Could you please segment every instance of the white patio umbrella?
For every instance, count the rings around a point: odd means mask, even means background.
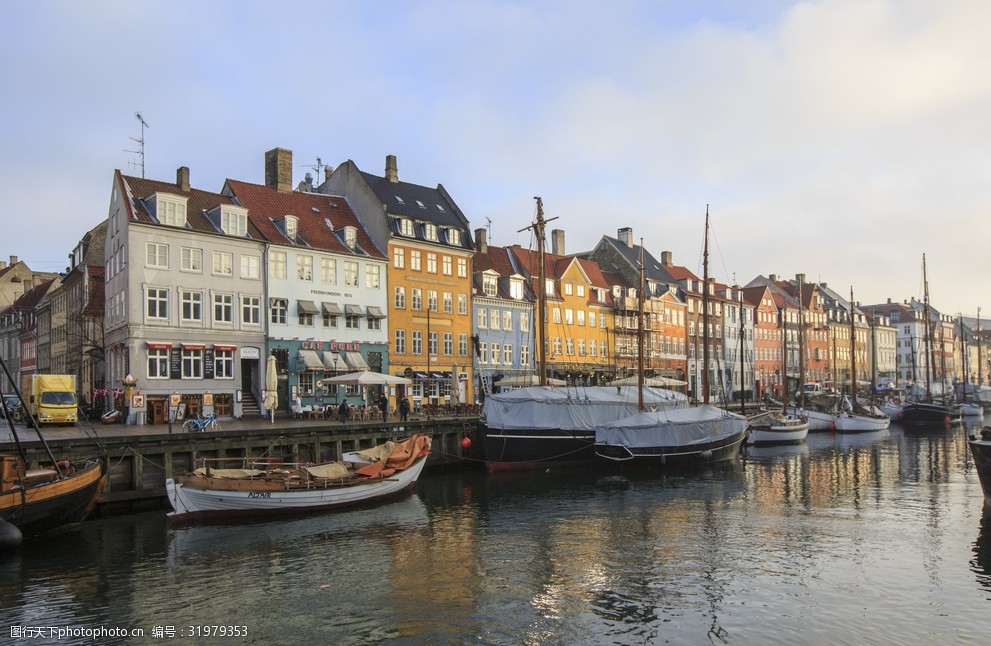
[[[265,391],[264,406],[270,413],[272,423],[274,423],[274,414],[275,410],[278,406],[278,378],[276,364],[276,359],[274,355],[270,355],[267,360],[265,380]]]
[[[377,385],[410,384],[411,380],[403,377],[399,377],[370,371],[360,371],[342,374],[322,380],[326,384],[336,384],[370,386]]]

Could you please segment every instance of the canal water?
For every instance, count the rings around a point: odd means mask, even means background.
[[[171,528],[161,512],[88,521],[80,531],[0,555],[0,643],[452,644],[979,644],[991,636],[991,510],[986,510],[963,428],[906,431],[897,426],[880,434],[844,436],[827,433],[810,435],[806,445],[748,449],[737,462],[696,471],[627,474],[542,472],[498,477],[481,471],[425,474],[410,498],[377,507],[276,522]]]

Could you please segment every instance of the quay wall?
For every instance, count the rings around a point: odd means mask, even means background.
[[[275,425],[263,422],[225,424],[220,432],[184,433],[176,426],[170,434],[165,426],[130,426],[117,428],[110,434],[99,427],[67,429],[45,429],[45,439],[57,460],[81,460],[102,454],[106,455],[109,477],[97,504],[96,515],[112,515],[169,507],[165,491],[165,479],[194,468],[198,458],[267,457],[286,462],[324,462],[336,460],[345,453],[372,447],[388,439],[404,439],[415,433],[432,437],[432,450],[426,469],[466,467],[481,463],[472,457],[472,448],[462,446],[463,438],[472,438],[478,418],[440,418],[395,422],[316,422],[277,419]],[[18,430],[30,469],[48,466],[51,460],[40,440],[28,440],[29,431]],[[0,443],[0,453],[16,453],[16,444],[8,439]]]

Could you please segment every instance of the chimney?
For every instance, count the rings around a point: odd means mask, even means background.
[[[14,255],[10,255],[10,266],[12,266],[16,265],[19,261],[18,256]]]
[[[769,274],[769,276],[768,277],[771,282],[777,282],[778,276],[775,274]]]
[[[618,230],[617,236],[620,241],[624,243],[627,247],[632,248],[633,246],[633,232],[631,227],[625,227]]]
[[[892,304],[892,301],[890,297],[888,297],[887,300],[887,304]]]
[[[805,278],[805,274],[803,273],[799,273],[797,274],[796,275],[796,281],[800,284],[804,284],[806,283]]]
[[[661,251],[661,264],[665,266],[672,266],[673,262],[673,253],[670,251]]]
[[[325,182],[329,180],[334,170],[332,165],[327,164],[324,168],[324,180]]]
[[[551,231],[551,253],[557,255],[565,256],[565,232],[561,229],[555,229]]]
[[[475,230],[476,248],[477,252],[483,254],[487,253],[487,241],[486,236],[487,232],[485,228],[479,228]]]
[[[280,192],[292,192],[292,151],[284,148],[275,148],[265,153],[265,185],[270,188],[274,188]]]
[[[183,166],[177,169],[176,182],[181,192],[186,193],[190,191],[190,183],[189,174],[190,172],[188,167]]]
[[[398,183],[398,172],[396,155],[386,155],[385,178],[391,183]]]
[[[0,260],[0,270],[4,269],[8,266],[7,265],[6,261],[4,261]]]

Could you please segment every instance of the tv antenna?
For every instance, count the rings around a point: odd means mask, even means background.
[[[139,149],[135,151],[133,150],[126,150],[123,152],[126,152],[139,155],[140,160],[137,165],[132,162],[132,166],[139,165],[141,170],[141,176],[143,180],[145,177],[145,166],[144,143],[144,129],[150,127],[143,118],[140,112],[136,112],[135,116],[141,125],[141,137],[138,139],[130,137],[131,140],[137,142],[139,145]]]
[[[329,165],[322,162],[321,157],[317,156],[316,159],[316,163],[311,165],[304,165],[305,168],[313,169],[316,174],[315,182],[318,184],[322,181],[321,177],[323,169],[328,167]]]
[[[488,217],[486,217],[487,225],[487,233],[488,241],[491,245],[492,240],[492,236],[491,231],[492,220]]]

